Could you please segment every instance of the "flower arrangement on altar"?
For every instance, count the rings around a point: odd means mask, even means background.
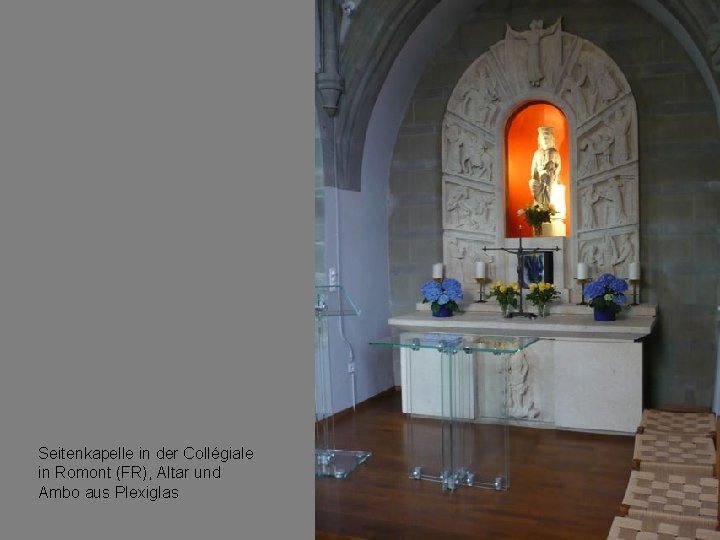
[[[537,283],[531,283],[527,286],[530,292],[526,294],[526,299],[537,306],[544,305],[550,302],[554,299],[560,296],[560,292],[555,288],[554,284],[543,282],[539,282]]]
[[[450,316],[459,309],[459,303],[463,298],[462,288],[459,281],[451,278],[446,278],[441,281],[429,280],[420,288],[424,298],[423,303],[431,302],[431,313],[435,316]]]
[[[533,229],[536,234],[540,234],[542,223],[550,223],[552,217],[558,212],[552,204],[544,205],[545,204],[530,203],[524,208],[519,209],[516,214],[519,216],[523,216],[526,221]]]
[[[628,288],[626,281],[616,277],[612,274],[606,272],[594,281],[592,281],[585,286],[583,291],[584,297],[590,307],[594,308],[597,320],[598,311],[608,313],[609,319],[598,319],[601,320],[614,320],[616,314],[622,310],[620,304],[626,303],[626,296],[624,293]]]
[[[517,298],[520,293],[520,286],[516,283],[506,284],[499,281],[492,284],[488,296],[495,297],[501,306],[511,306],[515,309],[517,306]]]

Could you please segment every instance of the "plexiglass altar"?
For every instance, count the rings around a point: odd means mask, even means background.
[[[460,486],[475,486],[505,491],[509,486],[508,453],[509,449],[508,404],[512,391],[510,375],[512,355],[534,343],[538,339],[525,337],[498,337],[430,332],[410,332],[374,341],[373,345],[396,348],[400,351],[403,392],[403,410],[409,417],[405,434],[406,454],[410,456],[409,473],[411,478],[440,482],[444,490],[454,490]]]
[[[334,286],[316,286],[315,303],[315,372],[316,376],[315,399],[315,469],[317,477],[327,477],[344,478],[371,455],[370,451],[340,450],[335,448],[334,412],[332,402],[332,383],[329,350],[329,321],[335,320],[339,317],[356,316],[361,312],[340,285]]]

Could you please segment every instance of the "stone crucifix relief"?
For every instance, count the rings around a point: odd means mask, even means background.
[[[561,37],[559,20],[549,27],[543,30],[543,20],[534,20],[530,23],[529,30],[521,32],[513,30],[508,24],[506,28],[506,41],[508,45],[508,63],[516,63],[520,57],[525,55],[527,80],[530,87],[540,87],[547,76],[546,70],[549,66],[544,66],[544,59],[548,59],[551,63],[559,65],[561,61]],[[555,42],[553,47],[543,47],[543,40],[552,36]]]

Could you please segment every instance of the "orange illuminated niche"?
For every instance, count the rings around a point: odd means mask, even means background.
[[[568,147],[569,143],[567,119],[560,109],[549,103],[543,102],[533,102],[517,110],[509,119],[506,130],[506,196],[505,200],[506,230],[506,237],[514,238],[520,236],[518,226],[522,226],[522,237],[532,236],[532,230],[522,217],[517,215],[517,211],[533,202],[533,196],[529,184],[531,173],[533,156],[538,147],[538,127],[553,127],[556,148],[560,154],[562,166],[557,181],[565,187],[565,204],[567,212],[565,220],[567,237],[571,234],[570,211],[570,163]]]

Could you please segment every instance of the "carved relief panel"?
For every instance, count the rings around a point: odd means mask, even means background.
[[[591,275],[595,276],[608,272],[622,278],[627,278],[629,274],[629,263],[639,260],[639,240],[637,232],[630,229],[626,228],[620,230],[595,233],[584,236],[579,242],[579,260],[586,262],[589,267]]]
[[[496,67],[492,65],[489,58],[485,57],[481,61],[477,61],[469,68],[472,76],[464,78],[455,88],[448,102],[447,110],[470,123],[476,126],[494,126],[501,108],[503,99]]]
[[[617,227],[638,222],[637,207],[637,179],[633,173],[624,173],[620,172],[594,181],[581,183],[578,188],[578,215],[579,219],[578,228],[582,231],[587,231]]]
[[[489,264],[494,262],[494,257],[487,252],[483,251],[483,247],[492,247],[492,242],[476,236],[457,233],[445,233],[444,238],[444,259],[447,270],[447,275],[461,282],[464,290],[469,291],[476,287],[475,276],[475,261],[482,261]],[[487,279],[491,279],[489,273]]]
[[[443,172],[471,179],[492,182],[494,178],[495,158],[494,160],[495,146],[488,136],[478,130],[465,125],[456,119],[446,118],[443,127],[443,152],[442,156]]]
[[[453,229],[471,232],[495,233],[497,226],[497,202],[495,193],[479,189],[470,183],[452,180],[445,178],[443,182],[443,199],[445,203],[443,210],[444,225],[445,229]]]
[[[634,107],[620,103],[594,120],[578,137],[579,154],[578,177],[582,178],[607,171],[613,168],[624,165],[637,158],[637,141],[634,136],[635,131],[630,128],[636,124],[634,116]]]

